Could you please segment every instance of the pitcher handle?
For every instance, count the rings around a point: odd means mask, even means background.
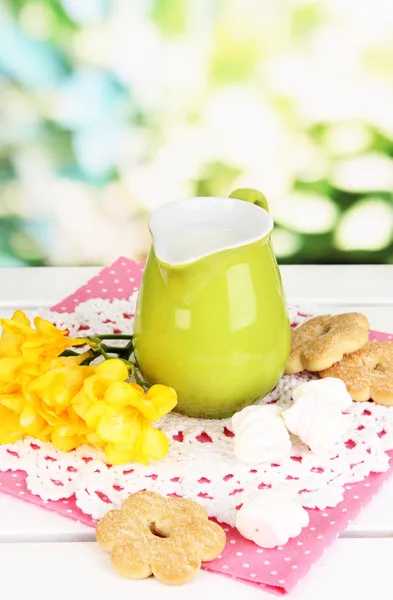
[[[263,193],[257,190],[249,188],[239,188],[232,192],[229,197],[232,198],[246,201],[255,204],[260,207],[269,212],[269,208],[267,200]]]

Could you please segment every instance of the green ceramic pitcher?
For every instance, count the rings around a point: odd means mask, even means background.
[[[237,190],[229,198],[213,197],[196,197],[171,203],[157,210],[149,220],[153,243],[148,257],[138,298],[134,327],[136,357],[144,378],[150,383],[161,383],[175,388],[178,395],[177,411],[189,416],[203,418],[225,418],[265,395],[276,385],[284,370],[290,350],[290,325],[279,271],[270,240],[273,224],[264,196],[255,190]]]

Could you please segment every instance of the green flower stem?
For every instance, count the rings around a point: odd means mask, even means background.
[[[108,360],[112,358],[105,350],[102,345],[99,345],[97,349],[100,354],[106,359],[104,360]]]
[[[140,378],[136,369],[135,368],[134,376],[136,383],[141,386],[144,390],[148,390],[150,386]]]
[[[92,349],[82,353],[79,353],[69,349],[67,349],[60,354],[60,357],[74,357],[85,356],[84,360],[79,364],[83,366],[84,366],[88,365],[99,356],[101,356],[99,352]]]
[[[133,340],[132,338],[124,348],[125,349],[130,352],[130,355],[133,351],[134,349],[134,345]]]
[[[137,384],[144,388],[146,391],[149,387],[149,385],[140,378],[137,371],[136,366],[133,362],[125,359],[121,359],[126,365],[128,368],[130,372],[130,376],[134,377]]]
[[[105,351],[108,353],[112,353],[121,354],[123,351],[124,350],[120,347],[111,346],[104,343],[101,343],[100,346]]]
[[[130,349],[127,344],[127,346],[120,347],[107,345],[107,344],[102,343],[101,346],[107,353],[115,353],[115,354],[123,356],[124,358],[128,358],[132,352],[132,348]]]
[[[124,362],[128,369],[129,375],[135,379],[136,383],[146,390],[150,387],[138,374],[137,365],[129,359],[134,351],[134,346],[133,335],[127,334],[101,334],[97,335],[89,336],[85,339],[89,342],[91,347],[90,354],[81,364],[84,365],[89,365],[92,361],[101,356],[106,360],[113,358],[111,354],[115,355]],[[127,340],[127,345],[120,347],[105,343],[108,340]],[[72,350],[66,350],[61,356],[78,356],[78,353]]]
[[[91,342],[98,347],[101,344],[102,340],[99,336],[89,336],[89,337],[85,339],[87,339]]]
[[[97,335],[89,337],[88,339],[97,339],[101,340],[112,339],[124,339],[131,340],[133,339],[133,335],[129,334],[99,334],[101,335]]]
[[[97,352],[95,352],[91,351],[91,355],[87,358],[81,363],[81,366],[89,366],[91,362],[100,356],[101,355]]]
[[[121,359],[125,364],[130,372],[130,375],[134,376],[135,375],[136,367],[134,363],[133,362],[126,359]]]

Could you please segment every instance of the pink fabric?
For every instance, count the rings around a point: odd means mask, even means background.
[[[69,313],[74,311],[76,306],[92,298],[113,299],[126,299],[133,293],[138,290],[141,282],[143,270],[143,265],[136,263],[125,258],[121,257],[111,265],[102,270],[94,277],[65,299],[52,307],[52,310],[60,313],[65,312]]]
[[[205,569],[230,577],[278,594],[284,594],[291,591],[323,553],[374,496],[393,472],[393,453],[391,453],[390,470],[382,474],[372,474],[363,481],[347,485],[343,501],[337,507],[324,510],[309,510],[310,522],[298,538],[290,540],[285,546],[272,549],[263,549],[240,536],[236,529],[224,526],[227,533],[227,543],[222,555],[212,562],[204,565]],[[126,298],[139,288],[143,267],[125,258],[121,258],[112,265],[104,269],[72,295],[52,308],[58,312],[72,312],[79,303],[91,298]],[[13,472],[0,473],[0,490],[73,519],[94,527],[95,523],[90,516],[85,514],[76,506],[75,498],[56,501],[45,501],[29,492],[26,486],[26,474],[21,471]],[[374,340],[392,339],[391,335],[371,331],[370,338]]]

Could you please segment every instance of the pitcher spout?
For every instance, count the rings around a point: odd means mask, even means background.
[[[269,213],[260,206],[234,198],[206,197],[197,197],[170,203],[157,210],[151,218],[150,225],[155,255],[160,264],[171,266],[178,266],[190,263],[215,253],[239,247],[261,240],[269,238],[273,228],[273,220]]]

